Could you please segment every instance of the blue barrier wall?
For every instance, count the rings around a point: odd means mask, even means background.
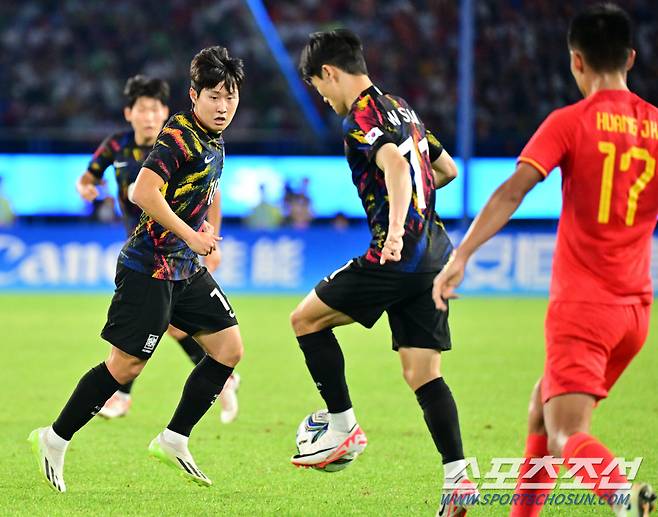
[[[225,238],[222,242],[223,262],[216,275],[219,282],[230,293],[303,293],[312,288],[318,280],[340,267],[349,259],[364,252],[370,240],[366,225],[341,231],[326,226],[304,230],[251,231],[238,227],[226,226],[222,233]],[[0,230],[0,290],[58,291],[62,290],[105,291],[112,289],[117,256],[125,236],[120,226],[85,225],[41,226],[30,225]],[[532,293],[545,294],[548,290],[555,236],[549,231],[508,231],[495,237],[479,251],[469,265],[462,292],[502,294]],[[458,233],[450,233],[454,243],[462,237]],[[658,270],[654,259],[653,278],[658,278]],[[658,248],[658,240],[654,239],[654,248]]]
[[[236,156],[228,155],[220,185],[222,192],[222,207],[224,215],[230,217],[244,217],[260,200],[259,185],[264,185],[268,202],[281,202],[286,182],[298,188],[304,178],[309,177],[309,193],[314,213],[321,217],[334,217],[339,211],[350,217],[364,217],[364,212],[351,179],[351,174],[343,156]],[[90,156],[85,155],[0,154],[0,175],[3,179],[4,194],[10,201],[18,216],[59,215],[83,215],[90,213],[90,206],[79,197],[74,187],[76,180],[86,169]],[[494,190],[515,170],[515,158],[474,158],[470,161],[468,179],[462,173],[451,183],[437,192],[437,212],[445,219],[459,218],[476,215]],[[548,219],[559,217],[561,207],[560,174],[556,171],[530,193],[514,217]],[[107,183],[103,193],[116,197],[116,183],[113,178],[114,170],[111,166],[104,175]],[[468,198],[464,207],[464,184],[468,181]],[[462,169],[461,159],[456,159],[458,170]]]

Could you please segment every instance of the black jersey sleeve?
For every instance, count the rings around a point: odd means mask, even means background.
[[[100,180],[103,176],[105,171],[115,160],[116,153],[120,147],[120,145],[115,135],[111,135],[104,139],[94,153],[90,161],[87,169],[93,176]]]
[[[436,137],[430,130],[426,130],[426,137],[428,142],[430,161],[433,162],[439,158],[442,153],[444,149],[442,145]]]

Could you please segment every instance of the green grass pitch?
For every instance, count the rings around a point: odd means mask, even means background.
[[[385,317],[371,332],[354,325],[336,331],[346,356],[348,380],[356,414],[370,441],[367,452],[342,473],[330,474],[296,469],[289,464],[296,426],[304,415],[322,406],[287,321],[299,297],[233,297],[247,351],[239,369],[243,379],[240,395],[241,412],[235,424],[220,425],[217,407],[212,408],[193,432],[190,447],[200,467],[215,481],[208,490],[186,482],[172,471],[147,456],[147,444],[168,422],[191,364],[175,342],[166,337],[134,387],[134,406],[128,417],[108,422],[95,417],[74,439],[68,453],[65,474],[69,492],[62,495],[51,492],[39,477],[26,438],[31,429],[51,423],[83,372],[105,358],[107,346],[98,336],[111,297],[104,295],[0,295],[2,362],[0,392],[0,515],[58,516],[209,515],[392,515],[435,515],[442,476],[439,461],[414,396],[402,379],[397,355],[390,350],[390,339]],[[458,402],[466,456],[476,456],[483,472],[489,471],[491,457],[520,457],[524,447],[528,393],[542,370],[544,300],[529,298],[466,298],[452,304],[453,351],[443,355],[442,371]],[[620,456],[645,458],[639,477],[658,486],[658,379],[657,314],[647,344],[605,402],[596,411],[592,431]],[[607,507],[548,507],[543,515],[611,515]],[[474,509],[469,516],[507,515],[507,506],[488,506]]]

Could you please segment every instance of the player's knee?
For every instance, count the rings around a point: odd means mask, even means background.
[[[415,391],[422,386],[438,377],[438,374],[426,368],[415,368],[407,367],[402,370],[403,377],[411,389]]]
[[[298,307],[290,314],[290,323],[296,335],[303,335],[308,333],[309,322],[305,315],[303,310]]]
[[[545,433],[544,421],[543,416],[543,406],[538,406],[532,402],[531,402],[528,409],[528,424],[529,432],[533,434],[541,434]]]
[[[117,382],[121,384],[125,384],[134,380],[139,376],[147,361],[138,360],[136,357],[134,361],[114,361],[107,364],[108,369]]]
[[[180,340],[186,337],[187,335],[186,333],[170,325],[167,330],[167,333],[173,338],[177,340]]]
[[[583,428],[577,425],[564,425],[553,431],[548,433],[548,441],[547,446],[550,454],[556,457],[561,457],[564,449],[570,437],[579,432],[583,432]]]
[[[410,385],[413,380],[414,376],[414,371],[410,368],[402,368],[402,376],[406,382],[406,383]]]
[[[528,408],[528,422],[529,432],[535,434],[541,434],[545,433],[543,411],[543,404],[536,387],[531,396]]]
[[[411,368],[403,368],[402,373],[404,379],[410,387],[411,386],[412,386],[414,379],[414,370]]]
[[[229,343],[225,343],[218,349],[216,351],[211,349],[207,351],[208,355],[218,362],[231,367],[235,367],[243,357],[244,353],[244,349],[241,340],[236,340]]]
[[[130,377],[129,381],[130,380],[133,380],[138,377],[141,373],[146,363],[147,362],[138,362],[140,363],[135,363],[130,365],[128,369],[128,373]]]
[[[567,441],[570,436],[562,431],[558,431],[556,432],[548,434],[547,445],[548,450],[550,455],[557,457],[562,457],[562,452]]]
[[[243,357],[244,353],[244,348],[241,342],[239,342],[231,347],[228,352],[227,364],[231,366],[236,366],[240,361]]]

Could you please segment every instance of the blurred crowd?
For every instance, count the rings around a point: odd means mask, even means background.
[[[187,109],[188,67],[193,53],[205,46],[221,43],[246,62],[247,78],[241,96],[241,106],[230,130],[233,139],[256,142],[286,137],[303,141],[311,134],[244,0],[168,0],[116,0],[104,3],[81,0],[29,0],[0,3],[0,132],[47,135],[54,139],[97,139],[123,124],[121,91],[126,78],[139,72],[161,77],[172,83],[172,110]],[[383,89],[405,97],[447,147],[454,148],[459,44],[459,2],[450,0],[265,0],[264,4],[295,64],[309,32],[343,26],[353,29],[363,38],[371,78]],[[580,98],[569,72],[566,38],[567,19],[586,1],[556,2],[552,0],[478,0],[473,2],[476,10],[475,81],[476,152],[482,155],[514,155],[550,110]],[[626,0],[618,3],[628,9],[636,23],[637,64],[630,81],[631,88],[648,100],[658,104],[658,12],[654,0]],[[308,91],[332,131],[332,138],[338,139],[339,120],[315,93]]]
[[[405,98],[430,128],[434,129],[440,137],[453,142],[455,131],[457,64],[458,60],[458,2],[439,0],[393,0],[384,2],[373,0],[361,0],[357,2],[346,0],[266,0],[267,9],[288,51],[294,56],[299,56],[309,34],[316,31],[333,29],[340,26],[350,28],[360,36],[363,42],[370,76],[380,88]],[[316,96],[318,106],[326,116],[329,124],[337,128],[340,122],[329,108],[321,106],[321,99]]]
[[[297,188],[288,182],[284,185],[283,194],[280,200],[274,201],[269,200],[266,191],[266,187],[263,183],[260,187],[260,199],[243,221],[246,226],[253,229],[273,229],[284,226],[300,229],[307,229],[311,224],[314,217],[309,189],[310,178],[305,177]]]
[[[553,0],[488,0],[473,2],[477,9],[476,44],[476,138],[479,155],[516,155],[538,125],[552,109],[580,100],[581,96],[570,74],[566,39],[569,19],[583,6],[593,1],[572,0],[568,2],[557,2]],[[629,86],[636,93],[650,102],[658,105],[658,6],[655,0],[619,0],[618,4],[627,10],[635,23],[635,47],[637,51],[636,65],[629,75]]]
[[[300,132],[304,126],[303,118],[291,115],[297,108],[243,0],[198,0],[193,3],[183,0],[114,0],[110,2],[91,2],[84,0],[27,0],[23,2],[0,2],[0,127],[21,129],[27,132],[47,131],[55,138],[102,138],[109,131],[122,126],[122,90],[127,78],[140,72],[168,80],[172,86],[171,105],[173,111],[188,109],[189,64],[194,54],[203,47],[220,44],[245,61],[248,78],[242,92],[241,107],[231,129],[237,135],[248,131],[254,141],[274,132]]]

